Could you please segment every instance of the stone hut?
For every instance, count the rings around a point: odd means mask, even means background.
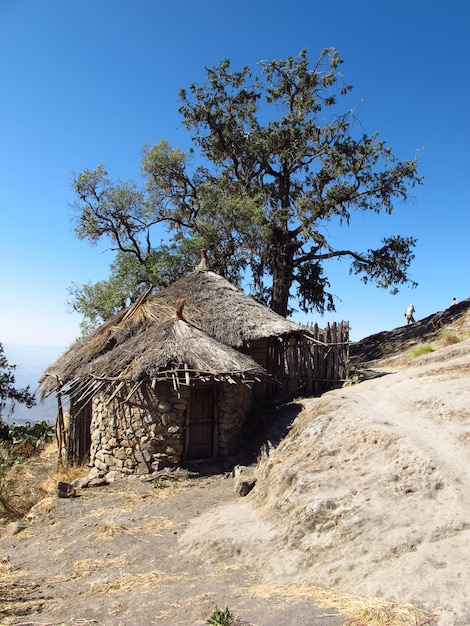
[[[313,356],[323,365],[328,360],[317,349],[308,329],[282,317],[245,294],[225,279],[208,269],[206,257],[202,254],[201,261],[194,271],[156,294],[149,290],[134,303],[72,346],[44,372],[40,380],[43,397],[56,393],[58,400],[58,423],[59,445],[68,461],[76,462],[88,460],[103,473],[112,468],[124,473],[145,472],[167,465],[179,466],[196,459],[223,458],[232,455],[239,444],[239,436],[254,398],[267,398],[274,403],[313,394],[312,382],[319,371]],[[68,421],[63,418],[62,399],[65,394],[69,399]]]
[[[161,323],[152,324],[147,327],[142,323],[143,301],[130,308],[125,317],[112,328],[96,333],[102,340],[100,349],[96,344],[92,358],[86,358],[86,338],[74,346],[45,372],[41,380],[45,394],[56,388],[60,398],[63,393],[70,395],[70,414],[67,426],[59,413],[58,424],[65,457],[70,461],[86,460],[103,475],[113,470],[126,474],[147,474],[165,467],[178,466],[199,459],[227,458],[235,454],[246,415],[251,405],[253,383],[262,379],[267,373],[249,357],[217,341],[186,321],[182,313],[183,302],[179,299],[175,316]]]

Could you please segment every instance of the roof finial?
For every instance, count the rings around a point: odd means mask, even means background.
[[[200,252],[200,260],[196,268],[198,270],[204,271],[209,269],[209,267],[207,259],[207,252],[205,249],[201,249]]]
[[[176,308],[175,313],[173,317],[178,320],[184,320],[183,315],[183,309],[185,305],[185,301],[184,298],[178,298],[176,301]]]

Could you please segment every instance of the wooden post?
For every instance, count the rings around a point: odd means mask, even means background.
[[[58,409],[56,423],[56,436],[58,447],[58,465],[68,462],[68,456],[67,452],[68,448],[68,444],[66,440],[66,436],[62,403],[60,390],[57,394]]]

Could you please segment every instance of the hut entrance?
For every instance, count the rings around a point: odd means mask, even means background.
[[[67,453],[68,459],[75,463],[82,463],[88,459],[90,450],[91,440],[92,402],[88,402],[78,407],[70,407],[69,432],[69,443]]]
[[[185,444],[186,459],[191,460],[210,458],[217,455],[217,443],[215,435],[215,413],[214,409],[215,399],[215,389],[214,385],[197,388],[192,388],[190,396],[188,422],[186,433],[187,433]]]

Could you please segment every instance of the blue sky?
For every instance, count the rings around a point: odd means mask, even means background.
[[[358,248],[376,247],[383,237],[396,234],[411,235],[418,240],[411,276],[420,285],[414,290],[404,286],[396,297],[348,275],[348,263],[331,263],[327,270],[333,293],[340,297],[335,315],[308,317],[322,326],[328,321],[348,319],[353,340],[403,324],[405,308],[413,301],[418,319],[448,307],[454,295],[460,300],[470,296],[469,194],[470,28],[470,1],[391,0],[321,1],[240,0],[234,4],[212,0],[168,2],[143,0],[0,0],[1,113],[0,118],[0,228],[1,274],[0,343],[56,347],[58,354],[78,336],[80,318],[66,309],[67,289],[72,283],[96,282],[107,277],[112,255],[104,244],[93,247],[72,233],[71,175],[103,163],[112,178],[139,180],[139,160],[143,144],[165,140],[186,150],[190,141],[178,110],[178,89],[204,80],[204,67],[217,65],[223,58],[231,58],[233,70],[262,60],[295,56],[305,47],[313,63],[323,48],[335,46],[344,60],[341,70],[347,82],[353,84],[353,103],[366,133],[378,132],[400,159],[410,159],[418,152],[424,182],[407,205],[398,205],[392,216],[356,216],[343,238]]]

